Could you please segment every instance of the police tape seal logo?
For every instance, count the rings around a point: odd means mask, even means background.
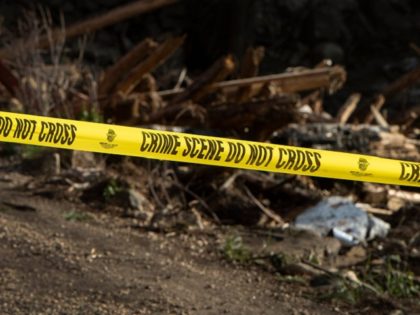
[[[368,163],[367,159],[363,158],[359,158],[358,164],[359,170],[364,172],[365,171],[366,171],[369,165],[369,161]]]
[[[359,171],[350,171],[351,174],[355,176],[361,177],[366,176],[372,176],[372,173],[366,173],[367,170],[370,164],[366,158],[359,157],[357,164]]]
[[[112,143],[115,139],[117,136],[116,132],[112,129],[109,129],[106,135],[106,138],[108,142],[100,142],[100,144],[103,148],[107,149],[111,149],[118,146],[117,144]]]
[[[113,142],[116,136],[116,134],[114,130],[113,129],[109,129],[107,135],[107,139],[109,142]]]

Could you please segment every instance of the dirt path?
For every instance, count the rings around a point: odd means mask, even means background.
[[[74,211],[83,211],[83,205],[77,205],[64,201],[60,202],[29,195],[13,188],[13,183],[0,176],[0,200],[3,204],[0,208],[0,314],[336,314],[329,308],[301,298],[281,287],[271,274],[257,270],[237,268],[221,259],[213,245],[212,236],[207,234],[193,235],[167,235],[137,231],[127,226],[127,222],[105,215],[94,216],[89,220],[83,222],[70,220]]]

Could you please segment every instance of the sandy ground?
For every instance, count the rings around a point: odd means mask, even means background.
[[[43,198],[17,188],[12,175],[3,173],[0,177],[0,314],[281,314],[341,314],[339,310],[327,305],[322,305],[301,297],[292,287],[279,283],[272,274],[253,267],[246,268],[233,265],[222,258],[216,246],[215,237],[210,233],[178,233],[167,234],[142,231],[131,228],[126,221],[105,214],[89,215],[90,219],[83,221],[68,220],[72,211],[86,211],[83,205]]]

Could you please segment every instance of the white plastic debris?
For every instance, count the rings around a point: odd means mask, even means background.
[[[325,236],[331,234],[345,245],[350,246],[378,237],[385,237],[388,233],[390,229],[390,225],[382,220],[367,213],[361,208],[356,205],[349,199],[337,196],[333,196],[319,202],[319,203],[305,211],[296,218],[294,224],[295,228],[313,231],[321,236]]]

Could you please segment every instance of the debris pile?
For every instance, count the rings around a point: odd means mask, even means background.
[[[162,74],[156,70],[170,60],[181,55],[186,36],[165,35],[163,40],[148,38],[142,40],[113,64],[96,76],[82,63],[62,63],[64,39],[69,39],[174,2],[163,1],[139,1],[64,29],[52,30],[47,17],[38,37],[18,40],[0,51],[0,95],[2,108],[46,115],[189,132],[316,148],[360,153],[420,162],[420,141],[419,110],[415,107],[407,108],[402,116],[386,116],[387,101],[419,83],[420,72],[417,68],[398,78],[378,95],[368,98],[356,91],[335,111],[327,112],[324,102],[345,85],[347,74],[344,67],[325,60],[311,68],[294,66],[281,73],[260,75],[260,66],[264,56],[264,47],[249,47],[240,61],[232,55],[222,56],[202,73],[191,75],[183,64]],[[223,224],[239,224],[266,229],[267,233],[305,228],[316,232],[321,237],[333,236],[341,241],[332,254],[337,266],[354,253],[350,248],[343,249],[342,244],[364,250],[365,243],[375,238],[378,246],[369,251],[380,257],[383,246],[392,246],[385,238],[394,236],[395,219],[420,207],[420,193],[408,188],[362,183],[179,164],[110,156],[106,157],[93,154],[7,146],[1,145],[0,154],[13,160],[13,166],[30,175],[16,189],[27,190],[36,195],[67,199],[88,204],[96,211],[106,211],[129,219],[134,228],[158,231],[201,230]],[[385,299],[383,295],[350,272],[343,276],[336,271],[315,266],[306,259],[304,264],[295,264],[294,269],[284,262],[279,270],[288,274],[309,273],[316,278],[320,273],[357,283]],[[409,259],[419,260],[418,236],[405,242],[403,251]],[[353,264],[368,260],[365,251]],[[13,149],[22,154],[9,156]],[[277,256],[271,254],[272,267]],[[383,258],[378,264],[387,265]]]
[[[417,68],[396,80],[371,100],[363,101],[361,93],[352,93],[335,114],[327,112],[323,105],[326,96],[334,94],[344,86],[347,74],[344,67],[325,59],[312,68],[295,67],[278,74],[258,75],[265,52],[264,47],[249,47],[241,60],[230,54],[217,60],[204,72],[191,76],[183,64],[162,74],[156,70],[172,58],[181,55],[186,36],[166,36],[165,40],[144,39],[96,77],[81,63],[64,63],[64,41],[172,3],[173,1],[148,2],[137,1],[67,27],[54,29],[48,11],[42,11],[40,23],[32,15],[28,26],[37,30],[31,37],[16,40],[1,50],[0,79],[3,88],[2,97],[10,109],[55,116],[191,132],[316,148],[355,152],[416,161],[420,160],[416,112],[411,112],[404,124],[394,125],[398,120],[383,117],[386,100],[414,85],[419,78]],[[283,224],[293,218],[304,208],[326,197],[321,192],[325,185],[332,190],[330,194],[355,195],[360,203],[370,199],[370,191],[374,185],[361,184],[356,188],[347,183],[337,183],[327,180],[229,170],[217,170],[196,166],[125,160],[113,158],[98,164],[92,154],[73,153],[69,158],[64,156],[53,164],[59,167],[69,161],[70,170],[54,170],[54,176],[67,176],[67,191],[87,190],[91,193],[81,193],[85,201],[96,190],[105,189],[107,181],[122,182],[122,190],[139,188],[138,177],[130,183],[124,176],[109,177],[109,166],[118,169],[117,174],[125,168],[140,168],[141,178],[149,178],[159,173],[159,178],[147,179],[150,189],[141,191],[145,198],[153,199],[147,213],[159,212],[170,213],[191,208],[191,202],[209,219],[218,222],[257,224]],[[74,184],[68,177],[68,172],[78,174],[80,183]],[[132,200],[135,194],[126,194],[126,198]],[[104,175],[85,176],[85,172]],[[155,222],[150,214],[147,221]],[[373,207],[385,207],[384,203]],[[122,203],[127,206],[136,202]]]

